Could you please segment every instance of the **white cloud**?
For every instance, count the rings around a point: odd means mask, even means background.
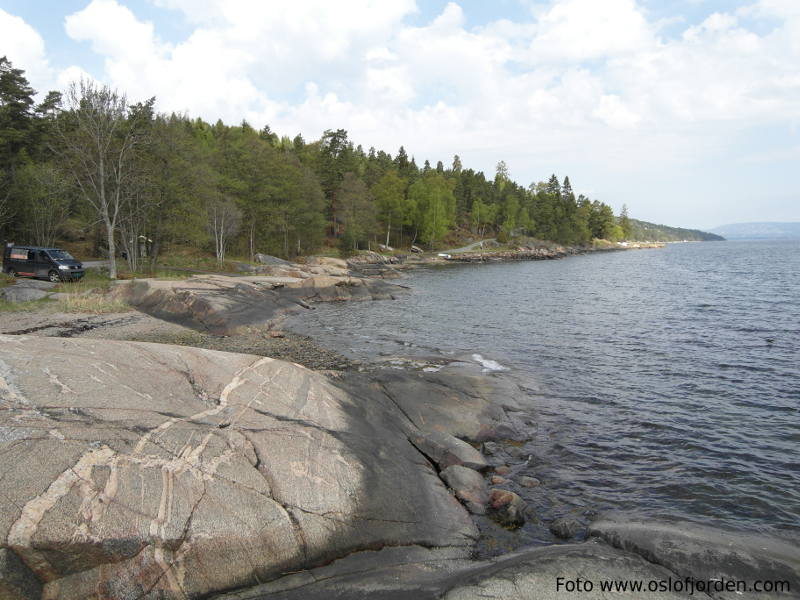
[[[638,51],[654,45],[654,29],[647,21],[634,0],[566,0],[554,3],[551,8],[539,17],[537,34],[530,43],[531,58],[535,61],[559,60],[568,61],[596,59]]]
[[[638,115],[625,106],[619,97],[615,95],[605,95],[601,97],[599,106],[594,110],[592,114],[611,126],[617,128],[629,128],[638,124],[641,119]]]
[[[79,41],[89,41],[93,51],[100,55],[115,57],[123,56],[132,61],[148,59],[152,54],[158,53],[159,48],[155,37],[153,24],[140,22],[128,8],[119,4],[114,0],[93,0],[86,8],[65,18],[65,30],[72,39]]]
[[[616,172],[659,170],[689,165],[719,153],[745,128],[800,121],[800,3],[796,0],[745,0],[747,7],[714,13],[700,23],[685,25],[683,35],[664,37],[664,23],[683,23],[682,15],[653,20],[638,0],[546,0],[526,23],[502,19],[471,28],[460,4],[450,1],[434,19],[412,25],[408,18],[418,12],[415,0],[358,0],[269,3],[252,0],[150,0],[157,6],[180,13],[193,29],[184,39],[168,42],[159,37],[159,25],[143,21],[117,0],[92,0],[84,9],[67,17],[64,28],[72,39],[86,43],[104,59],[104,72],[92,74],[127,92],[135,100],[157,95],[159,108],[235,123],[245,118],[257,128],[267,123],[277,132],[314,138],[327,128],[345,127],[355,141],[392,151],[402,144],[419,159],[446,160],[457,151],[468,164],[489,170],[502,157],[523,181],[575,165],[609,176]],[[49,77],[42,38],[21,20],[0,11],[0,35],[9,35],[24,69]],[[86,73],[73,66],[59,75],[59,83]]]
[[[49,90],[52,81],[53,71],[47,60],[44,41],[37,31],[21,18],[10,14],[0,8],[0,38],[3,42],[0,56],[5,55],[15,68],[22,69],[33,88],[40,92]]]

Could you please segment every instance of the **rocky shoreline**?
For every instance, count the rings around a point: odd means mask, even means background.
[[[470,359],[434,357],[362,364],[284,329],[283,316],[312,308],[313,302],[396,298],[404,288],[382,281],[394,277],[395,264],[363,262],[388,266],[372,274],[310,272],[323,265],[271,265],[270,271],[241,278],[197,277],[177,282],[146,280],[119,286],[113,293],[145,311],[84,318],[75,324],[56,314],[44,321],[0,321],[0,451],[6,459],[3,477],[7,491],[0,500],[0,598],[101,599],[215,598],[221,600],[356,598],[518,599],[574,597],[566,582],[594,582],[587,598],[631,597],[630,592],[600,591],[599,581],[772,580],[786,582],[790,589],[772,593],[714,591],[712,598],[791,598],[800,593],[800,548],[791,544],[681,523],[635,521],[623,514],[592,521],[564,518],[536,526],[549,532],[550,545],[520,548],[519,526],[540,519],[524,499],[546,491],[546,483],[514,473],[529,458],[523,450],[535,423],[535,412],[524,392],[507,376],[485,373]],[[673,587],[637,595],[641,598],[690,598],[694,592]]]

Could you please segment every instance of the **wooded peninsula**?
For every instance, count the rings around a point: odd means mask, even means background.
[[[85,240],[90,256],[124,256],[131,272],[153,269],[164,249],[182,246],[206,249],[222,264],[228,254],[252,259],[257,251],[287,258],[328,250],[347,256],[361,249],[379,246],[407,248],[414,244],[432,251],[476,238],[495,237],[503,244],[520,235],[572,246],[588,246],[594,239],[660,241],[714,239],[704,232],[667,228],[629,219],[625,206],[618,217],[609,205],[573,192],[569,177],[556,177],[524,186],[512,180],[505,162],[499,161],[493,178],[465,166],[456,154],[449,163],[424,161],[421,167],[402,145],[395,154],[354,144],[344,129],[327,130],[318,141],[278,135],[267,126],[258,131],[246,122],[233,126],[178,114],[160,114],[155,111],[155,98],[131,104],[123,93],[90,81],[74,82],[65,93],[50,91],[39,104],[25,74],[0,57],[0,238],[46,246]],[[138,248],[143,239],[147,245],[146,260]]]

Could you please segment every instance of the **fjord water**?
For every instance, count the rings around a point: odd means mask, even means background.
[[[365,359],[379,354],[424,355],[434,352],[490,358],[511,369],[496,376],[515,376],[530,394],[534,425],[533,441],[525,450],[533,455],[525,471],[544,482],[532,501],[543,514],[583,516],[612,509],[649,517],[683,519],[794,538],[800,530],[800,242],[720,242],[676,244],[660,249],[595,254],[551,261],[477,265],[453,265],[415,270],[403,283],[413,288],[411,296],[397,301],[325,306],[303,315],[303,327],[321,341]]]

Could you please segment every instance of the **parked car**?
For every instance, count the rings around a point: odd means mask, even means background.
[[[61,249],[19,245],[8,243],[4,245],[2,271],[14,277],[21,276],[48,279],[53,282],[81,279],[85,273],[83,265],[67,252]]]

